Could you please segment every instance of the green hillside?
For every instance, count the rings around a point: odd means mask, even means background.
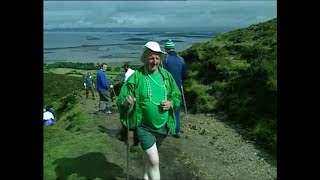
[[[44,105],[52,105],[57,112],[56,123],[52,126],[44,126],[44,178],[48,180],[55,179],[60,179],[56,176],[62,176],[70,170],[67,168],[75,167],[79,169],[86,169],[89,164],[66,164],[68,160],[89,152],[101,152],[105,154],[108,153],[108,140],[104,134],[100,132],[93,118],[86,113],[83,113],[82,104],[79,104],[79,98],[81,98],[81,93],[80,89],[82,84],[82,78],[69,76],[62,74],[44,73]],[[60,169],[57,165],[62,163],[64,169]],[[76,176],[75,177],[71,177],[68,179],[80,179]],[[91,170],[92,174],[96,172],[96,170]]]
[[[251,143],[268,150],[271,154],[276,155],[277,136],[277,36],[277,18],[269,21],[252,25],[247,28],[240,29],[218,35],[207,42],[195,44],[181,53],[188,65],[188,80],[184,82],[185,97],[189,112],[195,114],[181,117],[185,137],[178,140],[174,144],[175,139],[169,143],[170,138],[163,144],[162,153],[176,150],[176,154],[163,154],[162,164],[172,164],[172,158],[184,154],[193,157],[197,155],[199,159],[193,163],[208,174],[203,177],[210,177],[214,174],[223,179],[238,178],[244,175],[252,175],[252,179],[274,179],[276,172],[271,166],[264,162],[268,158],[261,158],[262,151],[252,150]],[[125,164],[125,146],[119,142],[114,137],[99,129],[102,125],[112,133],[117,128],[110,126],[119,124],[117,111],[110,116],[100,116],[92,114],[96,109],[98,102],[84,97],[83,80],[82,76],[92,69],[96,69],[97,65],[91,64],[94,68],[81,66],[84,64],[77,64],[67,63],[45,68],[44,79],[44,105],[52,105],[57,112],[57,118],[54,126],[44,126],[44,180],[59,179],[107,179],[113,173],[105,174],[112,171],[102,164],[106,162],[105,157],[109,157],[108,162],[112,162],[123,168]],[[170,170],[169,174],[177,171],[176,167],[184,163],[178,162],[172,166],[172,170],[165,166],[166,171]],[[123,71],[119,68],[115,71],[108,71],[108,77],[119,74]],[[138,159],[137,153],[131,153],[133,162]],[[188,143],[200,148],[188,148]],[[75,77],[69,72],[78,73],[79,77]],[[209,159],[208,164],[202,164],[204,159]],[[227,120],[222,118],[218,115],[226,116]],[[67,68],[71,68],[64,72],[59,72]],[[213,113],[215,118],[209,118]],[[104,160],[97,163],[97,159]],[[180,169],[187,169],[182,165]],[[238,126],[232,127],[232,123]],[[190,163],[184,160],[180,162]],[[198,152],[203,150],[202,155]],[[189,163],[186,167],[191,167]],[[216,170],[212,173],[212,168]],[[251,139],[250,143],[247,139]]]
[[[195,113],[222,113],[228,116],[229,119],[243,125],[244,128],[248,128],[252,139],[256,141],[263,147],[274,152],[276,151],[277,133],[276,129],[277,99],[277,19],[273,19],[266,22],[252,25],[246,28],[236,30],[221,34],[204,43],[198,43],[181,53],[189,67],[189,78],[184,84],[186,100],[193,103],[187,103],[189,109]]]

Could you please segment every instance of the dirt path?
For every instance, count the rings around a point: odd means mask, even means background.
[[[269,180],[276,179],[277,173],[276,161],[257,149],[249,142],[242,138],[239,127],[229,125],[224,121],[205,115],[185,115],[181,112],[181,126],[184,131],[180,139],[169,137],[165,139],[159,150],[160,162],[161,179],[166,180],[180,180],[203,179],[212,180],[216,179],[227,180],[235,179],[236,180]],[[95,117],[100,130],[104,132],[110,137],[112,152],[107,159],[111,162],[123,168],[124,172],[126,171],[126,145],[122,142],[116,139],[115,136],[120,127],[119,116],[114,106],[113,114],[109,115],[96,115],[93,113],[97,110],[98,100],[87,99],[83,98],[81,103],[85,106],[85,110],[90,114]],[[139,145],[135,152],[130,152],[130,179],[142,179],[143,165],[143,151]],[[119,179],[125,179],[125,177],[119,177]]]

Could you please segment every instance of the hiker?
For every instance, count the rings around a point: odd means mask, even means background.
[[[145,152],[147,157],[144,174],[144,179],[148,179],[152,180],[156,179],[160,179],[159,160],[158,150],[163,140],[167,137],[168,133],[175,133],[175,120],[174,111],[180,106],[181,100],[181,94],[171,74],[166,70],[159,66],[161,61],[164,57],[164,52],[162,52],[158,43],[154,41],[150,41],[145,44],[142,52],[141,59],[144,65],[135,71],[124,84],[120,92],[117,103],[120,114],[120,120],[122,125],[126,126],[128,125],[130,129],[134,128],[136,131],[140,145]],[[126,123],[128,119],[129,124]]]
[[[95,86],[93,77],[91,76],[91,72],[88,72],[86,78],[85,76],[84,82],[83,84],[86,91],[86,99],[88,99],[89,93],[90,92],[91,92],[93,101],[95,99],[94,96],[94,90]]]
[[[105,72],[107,69],[107,65],[106,63],[102,63],[100,67],[100,69],[97,74],[96,81],[97,90],[99,95],[99,107],[98,114],[104,113],[109,114],[111,114],[111,99],[108,94],[108,91],[106,91],[110,88],[113,88],[113,85],[108,83],[108,81],[106,77]]]
[[[43,121],[44,125],[50,126],[54,125],[55,121],[54,118],[55,120],[55,113],[53,108],[51,107],[47,107],[49,108],[44,108],[43,111]]]
[[[125,63],[123,66],[123,67],[125,70],[125,76],[124,83],[135,71],[132,69],[131,68],[129,64],[130,63]]]
[[[165,50],[167,54],[167,58],[166,59],[163,63],[163,67],[171,73],[182,95],[182,81],[186,79],[187,77],[187,68],[184,59],[180,56],[178,56],[175,50],[175,45],[169,38],[169,40],[165,45]],[[174,137],[178,138],[182,137],[180,135],[181,130],[180,115],[180,105],[175,112],[176,122],[176,128],[175,132]]]
[[[122,125],[121,129],[120,130],[117,134],[116,137],[121,141],[125,141],[123,142],[128,143],[126,137],[127,139],[127,131],[126,127]],[[123,67],[125,71],[125,77],[124,82],[126,82],[126,81],[135,71],[130,67],[129,63],[125,63],[123,66]],[[130,129],[130,131],[133,131],[133,137],[134,141],[132,146],[130,148],[131,151],[134,151],[134,147],[137,147],[139,144],[139,142],[137,138],[136,131],[135,129]]]

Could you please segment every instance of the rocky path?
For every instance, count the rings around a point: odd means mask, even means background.
[[[189,114],[186,116],[181,112],[182,128],[184,132],[179,140],[170,136],[165,139],[159,150],[160,162],[161,179],[166,180],[185,180],[198,179],[213,180],[217,179],[226,180],[272,180],[277,178],[277,168],[276,161],[263,152],[255,148],[253,144],[242,137],[240,127],[233,125],[231,126],[229,122],[206,115],[193,115]],[[119,119],[119,115],[116,111],[116,106],[111,115],[97,115],[93,113],[97,110],[98,100],[82,99],[82,104],[87,107],[84,109],[95,118],[98,126],[101,131],[106,133],[109,137],[112,149],[112,153],[108,155],[107,159],[111,162],[123,168],[126,173],[126,145],[122,142],[115,138],[115,136],[120,127]],[[142,179],[144,160],[144,153],[139,145],[130,154],[130,179]],[[115,179],[125,179],[125,174],[121,174]]]

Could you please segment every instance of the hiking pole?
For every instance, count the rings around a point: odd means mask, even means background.
[[[185,111],[185,115],[187,115],[187,110],[185,98],[184,93],[183,85],[181,84],[182,95],[183,99],[184,107]]]
[[[126,116],[127,132],[127,178],[125,179],[129,180],[129,164],[130,154],[129,139],[129,112],[130,106],[129,106],[126,112]]]
[[[117,97],[116,93],[115,92],[114,88],[112,88],[112,92],[113,91],[115,97]]]
[[[113,93],[116,101],[117,96],[114,89],[115,84],[113,84],[113,82],[110,84],[113,85],[113,88],[110,88],[113,94]],[[113,97],[111,99],[112,99],[112,103],[114,99]],[[110,92],[109,93],[110,93]],[[111,95],[111,94],[110,94]]]

